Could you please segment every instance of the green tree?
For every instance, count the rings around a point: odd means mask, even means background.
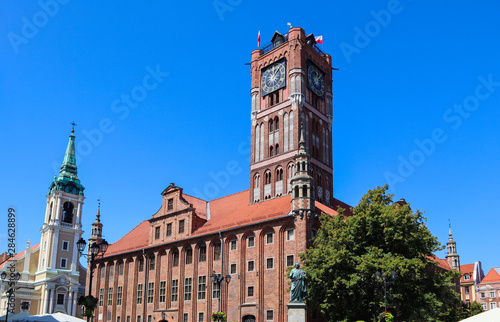
[[[420,211],[413,212],[408,204],[404,205],[393,201],[393,195],[386,193],[388,185],[367,192],[359,203],[353,210],[354,216],[344,216],[341,208],[337,216],[321,214],[321,226],[311,248],[301,256],[304,268],[308,276],[308,291],[307,304],[310,309],[321,311],[328,321],[354,321],[358,320],[373,321],[384,309],[384,284],[374,278],[377,270],[390,277],[393,270],[397,273],[395,280],[387,284],[387,296],[388,310],[394,314],[396,321],[458,321],[459,296],[452,288],[460,273],[453,271],[446,271],[438,267],[437,262],[433,261],[433,253],[441,249],[440,244],[425,225],[425,219]]]

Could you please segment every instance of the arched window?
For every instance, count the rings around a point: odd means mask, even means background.
[[[257,162],[261,159],[259,158],[260,156],[260,129],[259,125],[256,125],[255,130],[255,150],[254,154],[255,158],[255,162]]]
[[[273,146],[271,146],[269,152],[270,157],[272,157],[274,155],[274,151]]]
[[[189,247],[185,250],[185,264],[191,264],[193,259],[193,254],[192,249],[193,248]]]
[[[279,118],[277,115],[274,120],[275,126],[275,130],[279,130]]]
[[[265,174],[265,184],[270,184],[271,182],[271,173],[268,169]]]
[[[294,146],[294,133],[293,128],[294,130],[293,115],[293,111],[290,111],[289,116],[289,133],[288,138],[289,142],[289,150],[293,150]]]
[[[279,153],[279,144],[276,144],[275,149],[276,155],[280,154]]]
[[[283,150],[285,153],[288,152],[289,144],[289,138],[288,140],[289,134],[289,118],[287,113],[284,113],[284,127],[283,131],[284,135],[284,141]]]
[[[303,197],[308,197],[307,189],[307,185],[303,185],[302,187],[302,191]]]
[[[256,173],[254,177],[254,188],[259,188],[260,186],[260,174],[258,173]]]
[[[294,190],[295,198],[298,198],[299,196],[299,187],[297,186],[296,185]]]
[[[260,136],[259,134],[260,142],[259,146],[260,154],[259,159],[262,160],[264,159],[264,123],[261,123],[260,128]]]
[[[53,210],[53,202],[51,202],[50,205],[48,217],[48,222],[50,223]]]
[[[273,122],[272,118],[269,122],[269,132],[272,132],[273,130]]]
[[[73,222],[73,215],[74,205],[70,202],[65,202],[63,205],[63,222],[72,224],[71,223]]]
[[[280,181],[283,180],[283,170],[281,166],[279,166],[276,170],[276,181]]]

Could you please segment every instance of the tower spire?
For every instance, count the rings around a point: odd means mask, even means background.
[[[451,228],[451,221],[449,224],[449,238],[447,244],[447,253],[446,258],[453,269],[460,270],[460,267],[459,256],[456,250],[456,243],[453,238]]]
[[[75,149],[75,143],[74,126],[76,125],[73,121],[72,125],[73,125],[66,150],[61,168],[57,177],[53,181],[49,189],[49,194],[56,190],[59,190],[78,195],[83,195],[83,190],[85,189],[81,184],[77,174],[76,156]]]

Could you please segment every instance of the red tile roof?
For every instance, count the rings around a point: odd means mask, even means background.
[[[469,282],[473,281],[474,277],[473,275],[474,269],[475,264],[463,264],[465,265],[460,265],[460,270],[462,274],[460,281],[463,282]],[[464,278],[465,274],[469,274],[470,278],[469,280],[465,280]]]
[[[481,284],[488,283],[500,283],[500,267],[496,267],[498,268],[492,268],[488,273],[483,279],[481,282]]]
[[[183,198],[195,208],[197,216],[201,218],[206,220],[207,218],[207,210],[206,212],[207,206],[207,202],[201,199],[185,194],[183,194]]]
[[[247,190],[213,200],[209,202],[210,220],[207,221],[190,236],[188,238],[210,234],[251,224],[279,218],[288,215],[291,209],[291,196],[287,195],[262,202],[249,204],[249,196],[250,190]],[[119,240],[109,246],[105,256],[110,256],[116,254],[145,248],[149,246],[149,232],[150,226],[148,220],[144,220],[131,231]],[[207,213],[206,201],[184,194],[183,197],[196,208],[196,213],[201,216],[207,217]],[[321,211],[335,216],[338,212],[316,201],[317,212]],[[334,208],[336,209],[340,206],[346,209],[346,214],[352,214],[348,205],[335,199]]]
[[[452,269],[447,260],[445,259],[441,259],[434,255],[430,256],[428,256],[426,257],[436,262],[438,267],[439,267],[446,270],[450,270]]]
[[[18,253],[12,258],[10,258],[6,260],[2,263],[0,265],[0,269],[4,269],[4,265],[13,259],[18,259],[22,257],[24,255],[25,251],[24,249],[22,252]],[[30,247],[31,251],[33,251],[37,249],[40,244],[41,243],[39,243],[35,245]]]
[[[238,227],[284,216],[290,214],[291,204],[291,197],[288,195],[253,204],[249,204],[249,189],[241,192],[213,200],[209,203],[210,209],[210,219],[192,235],[197,236]]]
[[[139,249],[144,248],[148,246],[149,238],[149,233],[150,225],[148,220],[144,220],[138,225],[128,233],[115,243],[109,245],[105,255],[107,257],[115,254],[122,253]]]

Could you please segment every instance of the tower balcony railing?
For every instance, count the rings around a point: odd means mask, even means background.
[[[286,34],[285,36],[284,34],[285,40],[282,42],[278,42],[272,43],[272,42],[263,46],[261,50],[262,50],[262,55],[263,55],[276,48],[280,46],[288,41],[288,34]]]
[[[67,227],[71,227],[70,228],[74,225],[72,223],[68,223],[61,221],[61,226]]]
[[[274,49],[279,47],[283,44],[287,42],[288,42],[288,34],[286,34],[285,36],[284,34],[285,40],[282,42],[277,42],[273,43],[271,42],[265,45],[261,48],[262,52],[261,55],[263,55],[269,52]],[[318,54],[323,55],[324,55],[324,52],[316,45],[318,44],[309,44]]]

